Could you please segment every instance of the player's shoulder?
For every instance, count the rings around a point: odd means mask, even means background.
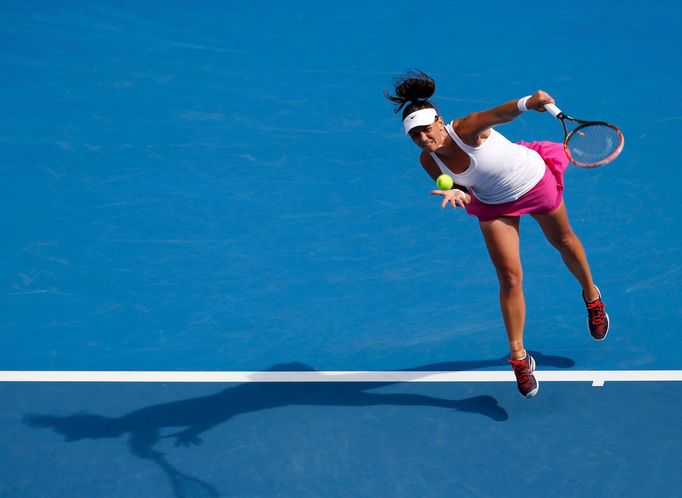
[[[434,159],[430,153],[425,151],[422,151],[420,155],[420,162],[423,167],[428,167],[437,165]]]
[[[441,174],[441,170],[432,156],[427,152],[423,151],[420,155],[420,163],[422,167],[430,176],[434,178]]]

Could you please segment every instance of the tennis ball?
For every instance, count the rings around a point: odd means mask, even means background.
[[[437,185],[440,190],[450,190],[453,186],[453,180],[450,176],[446,174],[442,174],[436,179],[436,183]]]

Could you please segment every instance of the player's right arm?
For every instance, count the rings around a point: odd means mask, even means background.
[[[425,171],[432,179],[435,183],[436,180],[442,173],[435,161],[428,152],[422,152],[420,156],[420,163],[422,167]],[[464,192],[468,192],[468,189],[466,187],[458,185],[455,183],[452,188],[461,190]]]
[[[446,191],[442,190],[432,190],[430,195],[440,195],[443,197],[442,208],[446,207],[449,203],[453,207],[464,207],[471,202],[471,197],[466,187],[455,184],[454,183],[452,189]],[[420,162],[422,167],[431,178],[435,181],[442,173],[440,169],[435,162],[431,155],[423,151],[420,157]]]

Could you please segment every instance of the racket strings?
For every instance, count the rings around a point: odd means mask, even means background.
[[[566,144],[571,159],[574,163],[587,166],[603,164],[619,154],[623,142],[622,135],[618,130],[607,124],[597,123],[590,124],[581,126],[575,129],[567,139]]]

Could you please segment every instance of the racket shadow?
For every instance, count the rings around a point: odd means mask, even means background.
[[[213,488],[199,479],[188,476],[173,467],[154,446],[162,439],[173,438],[177,447],[201,444],[200,436],[216,426],[226,423],[236,416],[293,405],[308,406],[375,406],[379,405],[437,407],[459,412],[483,416],[494,422],[505,422],[508,418],[508,413],[493,396],[485,395],[456,400],[411,393],[374,393],[368,391],[400,382],[250,382],[226,388],[214,394],[147,406],[117,417],[78,413],[70,416],[59,416],[26,414],[23,419],[25,424],[34,428],[49,428],[64,436],[67,443],[87,439],[116,438],[128,434],[128,447],[133,455],[156,463],[168,477],[177,498],[185,498],[189,496],[212,497],[221,495]],[[404,371],[469,370],[505,365],[506,356],[498,359],[462,362],[445,362],[411,368]],[[537,352],[532,352],[539,365],[569,368],[574,363],[568,358],[546,356]],[[273,366],[266,371],[314,371],[313,367],[300,363],[287,363]],[[168,434],[163,432],[183,427],[181,431]]]

